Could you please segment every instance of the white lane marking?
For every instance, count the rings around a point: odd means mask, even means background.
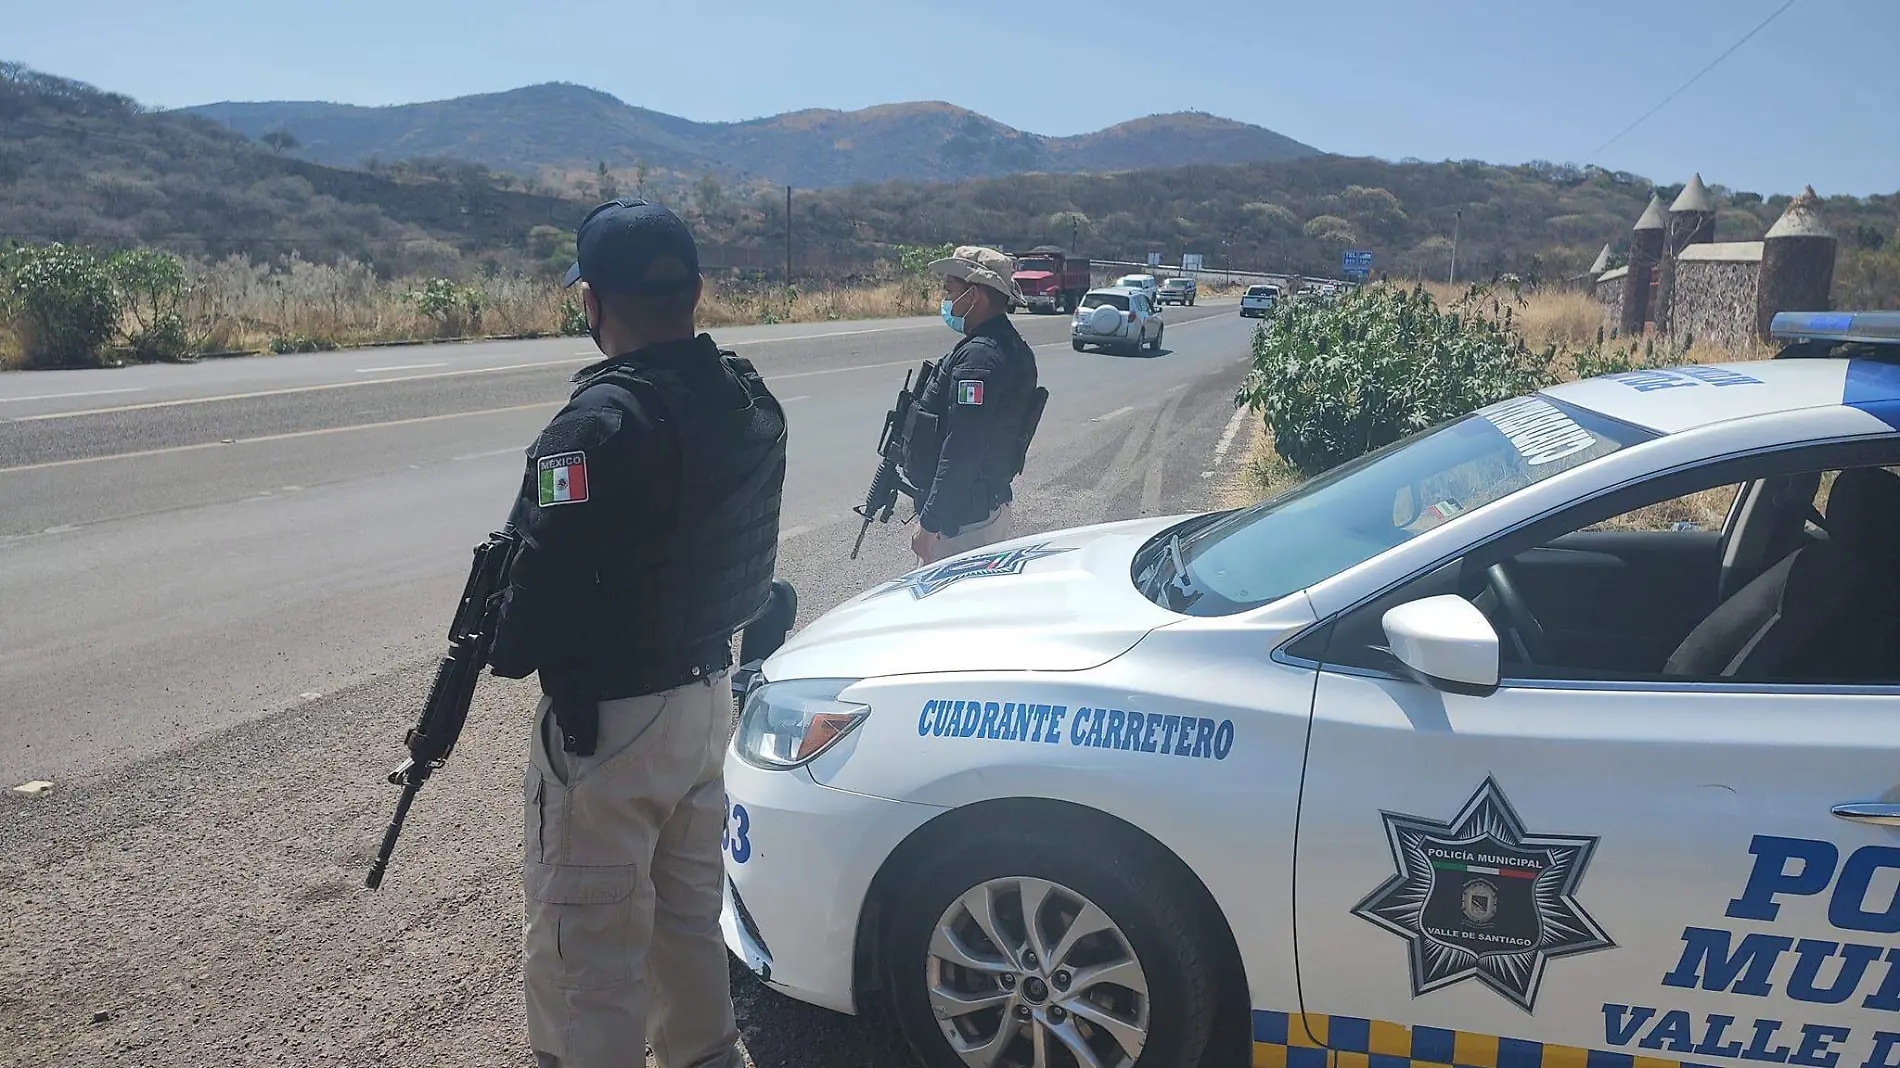
[[[1213,466],[1218,468],[1232,445],[1246,417],[1252,411],[1248,406],[1238,407],[1224,430],[1213,455]]]
[[[375,385],[428,380],[529,369],[579,362],[575,359],[558,359],[388,378],[337,382],[231,394],[153,402],[17,417],[14,422],[42,421],[226,401],[252,399]]]
[[[459,455],[451,458],[455,462],[471,461],[509,454],[525,455],[525,450],[520,447],[509,447],[476,453]]]
[[[1110,421],[1135,410],[1133,406],[1124,406],[1103,415],[1093,418],[1092,422]]]
[[[447,362],[428,363],[361,368],[354,370],[359,374],[440,368],[448,366]]]
[[[729,342],[732,347],[743,345],[752,345],[872,334],[921,330],[930,327],[934,323],[914,323],[906,326],[874,328],[794,335],[771,338]]]
[[[108,461],[140,458],[221,448],[229,445],[265,443],[375,429],[422,424],[474,416],[481,416],[560,407],[564,401],[547,401],[470,411],[457,412],[337,427],[322,428],[237,439],[165,447],[91,457],[86,457],[0,468],[0,475],[74,466]]]
[[[1231,447],[1247,416],[1252,411],[1247,406],[1237,408],[1234,415],[1224,429],[1212,457],[1212,469],[1201,472],[1201,478],[1206,479],[1214,477]]]
[[[799,395],[791,397],[780,399],[780,404],[787,404],[808,399],[810,399],[812,395]]]
[[[120,388],[10,397],[0,397],[0,404],[48,400],[138,392],[143,391],[145,387],[127,387]]]

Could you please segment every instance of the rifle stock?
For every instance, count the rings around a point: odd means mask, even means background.
[[[403,738],[410,756],[386,778],[388,782],[404,789],[367,877],[366,888],[379,888],[408,812],[419,789],[449,758],[464,726],[477,683],[491,651],[499,609],[499,593],[504,589],[518,536],[511,528],[492,533],[487,541],[475,548],[473,565],[449,630],[449,650],[439,663],[418,722]]]

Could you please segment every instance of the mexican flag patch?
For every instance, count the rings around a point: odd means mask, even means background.
[[[958,380],[957,385],[957,402],[962,405],[980,406],[983,402],[983,382],[979,380]]]
[[[571,452],[538,459],[537,464],[539,506],[545,507],[560,504],[585,502],[589,496],[585,452]]]

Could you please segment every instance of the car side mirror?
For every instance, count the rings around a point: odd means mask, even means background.
[[[1414,679],[1442,692],[1481,697],[1497,691],[1500,677],[1499,637],[1489,620],[1470,601],[1455,595],[1441,595],[1401,604],[1387,611],[1381,619],[1391,653]]]

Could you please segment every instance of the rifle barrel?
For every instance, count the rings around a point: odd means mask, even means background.
[[[366,888],[372,890],[379,888],[410,807],[423,781],[419,778],[412,778],[405,786],[394,814],[387,828],[378,853],[366,878]]]

